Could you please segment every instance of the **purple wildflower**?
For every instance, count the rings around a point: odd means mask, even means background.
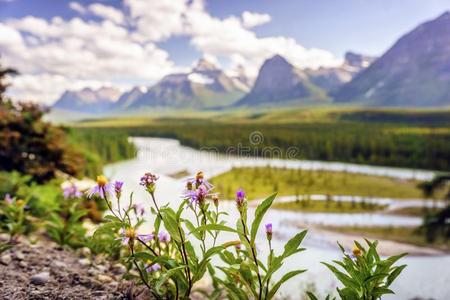
[[[87,195],[89,199],[90,198],[95,195],[97,195],[102,198],[105,199],[107,194],[112,195],[114,194],[114,188],[113,184],[109,183],[108,182],[105,176],[97,176],[97,185],[96,185],[89,190]]]
[[[139,203],[135,203],[137,204],[133,204],[132,208],[134,209],[135,213],[141,216],[143,216],[145,212],[145,208],[143,204]]]
[[[149,242],[153,240],[154,240],[155,236],[154,234],[138,234],[138,239],[139,239],[145,243]]]
[[[120,231],[120,235],[122,236],[122,244],[124,245],[128,245],[133,242],[136,237],[136,234],[135,229],[130,227],[131,228],[124,229],[123,227]]]
[[[187,189],[182,197],[185,199],[189,199],[191,205],[192,204],[202,204],[209,195],[210,197],[209,191],[207,187],[203,185],[200,185],[197,189],[193,190],[189,190],[189,182],[188,185]]]
[[[12,204],[13,202],[13,198],[9,195],[11,194],[6,194],[4,198],[4,201],[8,204]]]
[[[71,185],[64,188],[63,189],[63,195],[65,199],[71,199],[80,198],[82,195],[81,190],[80,192],[75,184],[71,184]]]
[[[208,191],[211,190],[213,187],[214,186],[210,183],[205,179],[204,180],[204,175],[201,171],[196,174],[195,178],[189,178],[188,181],[189,182],[197,188],[199,188],[202,184]]]
[[[272,223],[268,223],[265,225],[267,238],[269,241],[272,239]]]
[[[161,266],[157,263],[155,263],[151,265],[148,265],[146,269],[148,273],[149,272],[155,272],[160,270],[161,268]]]
[[[243,189],[238,189],[238,191],[236,193],[236,204],[239,210],[241,210],[244,204],[245,200],[245,193]]]
[[[114,190],[117,198],[119,199],[121,196],[122,191],[122,187],[124,183],[125,182],[119,181],[115,181],[114,186]]]
[[[158,240],[163,243],[169,243],[171,239],[169,234],[166,232],[163,231],[158,234]]]
[[[147,172],[140,179],[140,185],[145,187],[146,188],[148,192],[153,193],[154,191],[156,182],[159,178],[158,176],[151,173]]]

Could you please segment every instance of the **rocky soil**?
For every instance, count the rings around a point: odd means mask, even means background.
[[[120,280],[125,271],[123,266],[109,262],[99,257],[92,258],[87,248],[77,252],[65,250],[50,241],[42,240],[34,245],[27,240],[23,240],[11,249],[0,254],[0,299],[103,299],[140,299],[149,297],[133,286],[131,282]]]

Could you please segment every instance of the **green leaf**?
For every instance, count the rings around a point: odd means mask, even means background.
[[[364,286],[368,285],[379,280],[383,280],[389,274],[375,274],[366,278],[363,283]]]
[[[146,261],[148,260],[153,261],[156,257],[153,255],[147,252],[135,252],[134,255],[135,258],[139,260]]]
[[[386,285],[387,287],[391,285],[393,282],[400,274],[406,267],[408,265],[401,265],[403,266],[396,267],[389,275],[387,279]]]
[[[180,270],[185,268],[187,266],[183,265],[180,265],[180,266],[173,268],[164,272],[161,277],[160,277],[156,283],[155,288],[158,293],[162,292],[160,290],[160,289],[164,283],[177,273]]]
[[[302,248],[298,248],[303,240],[307,233],[307,229],[297,234],[287,242],[284,248],[284,251],[282,255],[283,258],[286,258],[296,253],[305,250]]]
[[[341,289],[337,288],[337,290],[342,300],[359,300],[363,297],[359,297],[358,293],[352,289],[348,287]]]
[[[269,299],[273,298],[275,294],[284,282],[285,282],[291,278],[306,271],[307,270],[295,270],[297,271],[292,271],[285,274],[271,289],[267,297]]]
[[[189,233],[194,234],[197,232],[212,230],[223,231],[231,232],[235,233],[239,233],[238,231],[230,227],[224,225],[216,224],[209,224],[205,225],[202,225],[196,228]]]
[[[201,234],[200,232],[195,230],[196,227],[194,225],[191,221],[186,219],[182,219],[182,220],[186,225],[187,229],[191,232],[190,233],[194,234],[195,237],[200,240],[202,235]]]
[[[321,263],[323,264],[329,268],[335,275],[337,279],[343,283],[345,287],[350,287],[356,290],[359,290],[360,288],[359,284],[353,279],[347,275],[341,272],[335,267],[327,263],[323,262]]]
[[[310,300],[318,300],[318,298],[311,292],[306,292]]]
[[[250,240],[252,245],[253,245],[261,222],[265,214],[272,204],[277,194],[278,193],[274,193],[263,201],[257,208],[255,212],[255,218],[252,224],[251,231],[251,236]]]
[[[372,290],[372,296],[376,299],[380,298],[382,295],[389,294],[396,294],[393,291],[387,288],[383,287],[377,287]]]

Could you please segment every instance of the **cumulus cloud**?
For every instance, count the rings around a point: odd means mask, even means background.
[[[124,14],[119,10],[110,6],[102,5],[104,4],[95,3],[90,5],[89,4],[88,10],[93,14],[103,18],[106,19],[110,20],[118,24],[122,24],[124,22],[125,18]]]
[[[268,14],[253,13],[253,12],[246,11],[242,13],[242,18],[244,27],[249,28],[265,24],[271,21],[271,16]]]
[[[80,3],[76,2],[70,2],[69,5],[70,8],[75,11],[81,14],[87,13],[86,12],[86,10]]]
[[[49,20],[32,16],[0,22],[0,44],[4,63],[19,69],[23,75],[16,78],[13,93],[26,98],[49,102],[56,100],[57,96],[65,89],[88,86],[93,87],[97,84],[120,85],[151,83],[174,71],[181,70],[171,60],[168,52],[158,47],[158,42],[166,40],[174,36],[187,36],[194,47],[211,60],[218,58],[229,60],[231,67],[244,66],[248,74],[255,75],[264,60],[276,54],[281,54],[296,66],[315,68],[322,66],[335,66],[341,62],[329,52],[321,49],[305,48],[294,39],[282,36],[268,37],[258,37],[250,28],[272,21],[270,15],[244,11],[241,16],[231,16],[224,18],[214,17],[207,11],[203,0],[124,0],[124,9],[120,10],[112,6],[98,3],[83,5],[78,2],[69,2],[69,8],[78,12],[78,16],[67,20],[57,16]]]

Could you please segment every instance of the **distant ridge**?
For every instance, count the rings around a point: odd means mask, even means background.
[[[239,101],[237,105],[253,106],[256,105],[274,105],[285,104],[293,100],[299,100],[297,102],[326,99],[326,94],[322,89],[312,83],[306,73],[290,64],[285,58],[279,55],[275,55],[264,62],[260,69],[254,85],[250,92]]]
[[[423,23],[410,32],[401,37],[388,51],[365,70],[360,73],[350,82],[346,84],[333,94],[336,102],[341,103],[359,103],[374,106],[425,107],[438,107],[450,105],[450,13],[446,12],[436,19]]]

